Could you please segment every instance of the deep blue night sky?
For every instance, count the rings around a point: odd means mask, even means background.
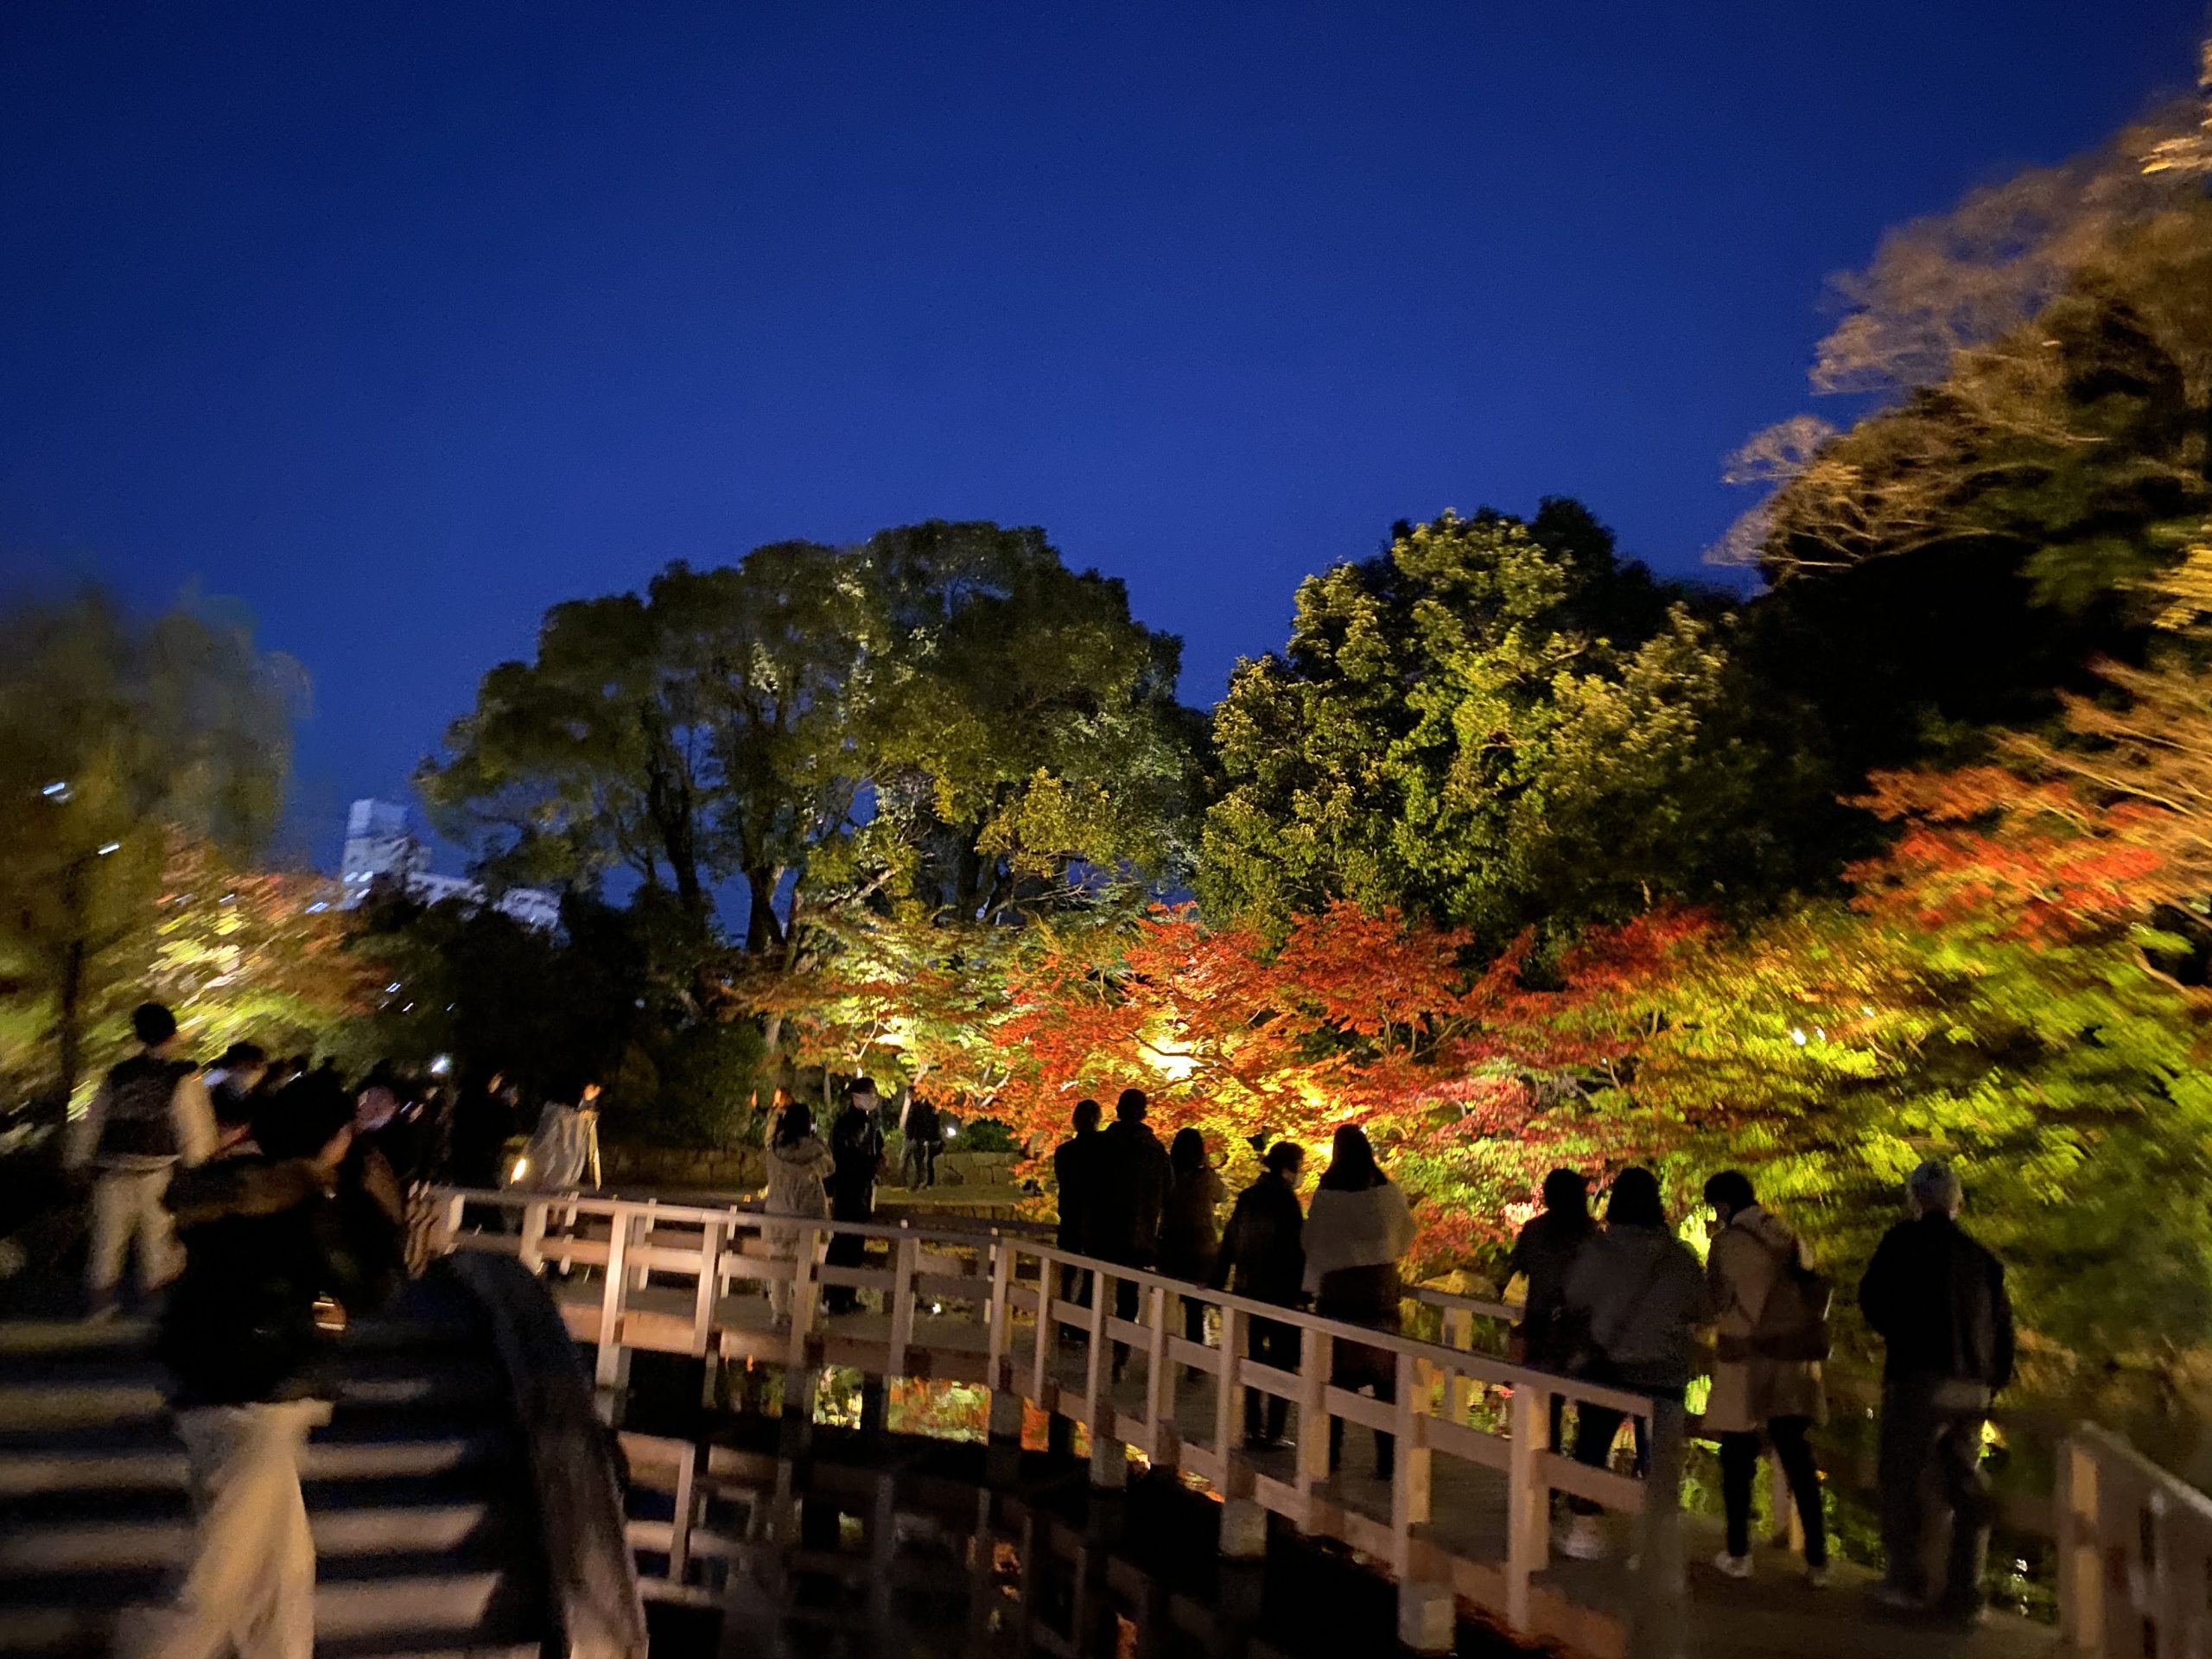
[[[1861,0],[1850,7],[1759,3],[1020,5],[295,3],[11,5],[0,10],[0,567],[38,583],[94,572],[152,607],[188,588],[242,598],[318,687],[299,752],[300,836],[327,861],[346,798],[394,792],[493,661],[524,652],[548,603],[634,585],[673,556],[712,563],[773,537],[842,539],[931,515],[1045,524],[1071,560],[1126,577],[1138,613],[1185,637],[1185,696],[1211,702],[1236,657],[1279,644],[1300,575],[1374,550],[1392,518],[1578,493],[1656,567],[1688,572],[1740,505],[1718,481],[1719,459],[1752,429],[1801,408],[1825,275],[1865,258],[1884,224],[1945,206],[1967,187],[2080,148],[2190,78],[2202,0]]]

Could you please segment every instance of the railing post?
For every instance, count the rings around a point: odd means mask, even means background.
[[[724,1223],[712,1217],[702,1223],[699,1269],[695,1288],[694,1325],[690,1351],[695,1357],[708,1355],[711,1344],[714,1318],[719,1291],[721,1242]]]
[[[1301,1345],[1296,1464],[1300,1490],[1309,1494],[1329,1482],[1330,1416],[1325,1402],[1333,1361],[1333,1338],[1328,1332],[1307,1328]]]
[[[632,1221],[635,1236],[632,1242],[641,1245],[650,1245],[654,1227],[654,1213],[658,1206],[658,1198],[649,1198],[644,1201],[643,1211]],[[642,1292],[649,1287],[650,1265],[641,1265],[634,1270],[634,1281],[631,1287]]]
[[[461,1229],[466,1198],[462,1192],[455,1192],[448,1197],[443,1205],[437,1241],[438,1254],[450,1254],[454,1249]]]
[[[821,1232],[818,1224],[802,1222],[792,1224],[798,1234],[797,1247],[791,1261],[791,1308],[786,1362],[786,1389],[806,1366],[806,1344],[810,1335],[818,1298],[814,1274],[814,1259]]]
[[[1011,1313],[1008,1300],[1014,1257],[1014,1241],[995,1234],[990,1242],[990,1288],[987,1305],[986,1380],[994,1390],[1002,1389]]]
[[[618,1205],[610,1217],[610,1235],[599,1320],[594,1381],[601,1389],[619,1387],[622,1374],[620,1334],[621,1312],[626,1287],[626,1262],[629,1221],[623,1205]]]
[[[1060,1265],[1052,1252],[1039,1251],[1039,1308],[1033,1335],[1030,1398],[1041,1405],[1046,1402],[1047,1383],[1058,1341],[1058,1323],[1053,1309]]]
[[[1454,1424],[1464,1423],[1471,1403],[1472,1382],[1464,1371],[1454,1370],[1449,1374],[1446,1383],[1444,1415]],[[1472,1347],[1472,1312],[1465,1308],[1446,1308],[1443,1320],[1446,1345],[1460,1351],[1470,1351]]]
[[[893,1285],[890,1298],[890,1333],[887,1374],[892,1376],[905,1376],[908,1350],[912,1343],[916,1314],[917,1293],[914,1281],[918,1268],[919,1240],[910,1232],[902,1232],[892,1250]]]
[[[1173,1301],[1179,1313],[1179,1298],[1172,1295],[1163,1286],[1150,1286],[1147,1298],[1147,1325],[1150,1338],[1144,1404],[1144,1418],[1152,1439],[1152,1455],[1155,1460],[1165,1458],[1166,1450],[1162,1436],[1163,1407],[1166,1417],[1173,1417],[1174,1391],[1171,1379],[1173,1366],[1168,1356],[1169,1307]]]
[[[1093,1274],[1093,1302],[1084,1384],[1084,1419],[1095,1439],[1100,1426],[1101,1378],[1108,1374],[1106,1322],[1116,1287],[1109,1272],[1103,1267]]]
[[[1427,1442],[1426,1424],[1429,1413],[1427,1368],[1412,1355],[1401,1352],[1395,1355],[1395,1450],[1391,1485],[1393,1532],[1400,1559],[1395,1567],[1402,1579],[1410,1572],[1411,1529],[1431,1520],[1433,1454]]]
[[[1215,1449],[1221,1462],[1224,1494],[1230,1494],[1230,1460],[1238,1441],[1236,1426],[1240,1405],[1240,1381],[1244,1313],[1225,1301],[1219,1305],[1220,1341],[1215,1408]]]
[[[521,1220],[522,1229],[518,1253],[518,1258],[525,1267],[535,1272],[541,1269],[544,1260],[543,1246],[550,1205],[546,1199],[541,1198],[529,1201],[524,1207]]]
[[[1522,1382],[1513,1389],[1509,1405],[1506,1616],[1510,1626],[1516,1634],[1533,1634],[1532,1580],[1548,1566],[1550,1528],[1550,1491],[1543,1467],[1543,1455],[1549,1448],[1551,1389]]]

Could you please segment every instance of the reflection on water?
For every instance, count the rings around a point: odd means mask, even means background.
[[[655,1659],[787,1659],[1027,1656],[1160,1656],[1161,1659],[1339,1659],[1393,1648],[1393,1587],[1344,1551],[1313,1544],[1278,1526],[1263,1562],[1223,1563],[1217,1554],[1219,1505],[1165,1473],[1135,1480],[1124,1495],[1090,1494],[1081,1467],[1067,1459],[887,1435],[815,1430],[808,1456],[777,1455],[772,1426],[725,1427],[712,1446],[632,1439],[632,1512],[640,1521],[673,1522],[677,1486],[688,1483],[692,1499],[686,1535],[640,1563],[654,1589]],[[1473,1626],[1462,1633],[1461,1653],[1504,1656],[1522,1649]]]

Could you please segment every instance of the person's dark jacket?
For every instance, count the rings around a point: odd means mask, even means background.
[[[884,1152],[884,1138],[878,1113],[867,1108],[849,1103],[832,1124],[830,1142],[835,1166],[827,1183],[833,1218],[864,1222],[872,1218],[875,1186]]]
[[[1967,1235],[1950,1217],[1937,1211],[1892,1226],[1883,1238],[1860,1283],[1858,1300],[1868,1324],[1885,1342],[1885,1380],[1915,1377],[1974,1382],[1996,1391],[2011,1382],[2014,1360],[2014,1330],[2002,1267],[1994,1255]]]
[[[1283,1306],[1294,1306],[1301,1299],[1305,1262],[1302,1243],[1303,1210],[1294,1187],[1281,1177],[1268,1173],[1239,1194],[1223,1236],[1212,1279],[1213,1288],[1229,1288],[1237,1294]]]
[[[254,1149],[225,1154],[174,1175],[165,1198],[186,1253],[184,1269],[168,1294],[157,1350],[176,1382],[175,1402],[180,1408],[272,1401],[307,1396],[316,1393],[315,1362],[324,1342],[315,1325],[315,1303],[327,1294],[342,1302],[359,1293],[342,1249],[333,1249],[340,1231],[320,1171],[305,1160],[272,1160]]]
[[[1520,1274],[1528,1281],[1522,1319],[1529,1362],[1539,1366],[1562,1360],[1560,1315],[1566,1306],[1566,1287],[1576,1257],[1597,1231],[1597,1222],[1585,1212],[1548,1210],[1531,1219],[1519,1232],[1506,1264],[1506,1279]]]
[[[502,1185],[504,1149],[508,1140],[519,1130],[512,1103],[487,1089],[465,1094],[456,1109],[451,1145],[450,1178],[456,1185],[481,1190],[496,1190]]]
[[[1171,1175],[1167,1153],[1146,1123],[1119,1120],[1100,1133],[1094,1199],[1086,1221],[1086,1253],[1124,1265],[1149,1266],[1156,1257],[1162,1211]]]
[[[1163,1205],[1158,1247],[1160,1272],[1196,1283],[1208,1283],[1213,1274],[1220,1243],[1219,1207],[1226,1198],[1225,1184],[1211,1166],[1202,1166],[1187,1173],[1172,1173]]]
[[[1090,1246],[1089,1213],[1096,1203],[1101,1131],[1094,1129],[1079,1132],[1054,1149],[1053,1163],[1058,1211],[1057,1249],[1081,1253]]]

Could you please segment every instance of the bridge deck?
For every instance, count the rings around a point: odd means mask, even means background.
[[[2025,1618],[1996,1614],[1970,1634],[1885,1618],[1865,1599],[1872,1574],[1841,1562],[1827,1592],[1808,1590],[1796,1558],[1761,1547],[1758,1575],[1748,1582],[1728,1580],[1706,1564],[1721,1545],[1717,1522],[1693,1516],[1686,1520],[1695,1651],[1709,1659],[1797,1655],[1819,1659],[1877,1654],[1890,1659],[2037,1659],[2056,1654],[2056,1632]],[[1308,1530],[1382,1548],[1391,1526],[1392,1488],[1372,1476],[1371,1432],[1356,1425],[1348,1427],[1344,1471],[1324,1484],[1301,1486],[1291,1450],[1251,1453],[1232,1446],[1231,1461],[1259,1500]],[[1415,1529],[1422,1541],[1486,1582],[1503,1572],[1508,1538],[1508,1482],[1504,1471],[1441,1458],[1433,1465],[1430,1521]],[[1536,1580],[1576,1649],[1598,1655],[1621,1650],[1631,1580],[1622,1569],[1630,1529],[1626,1517],[1609,1517],[1616,1554],[1606,1562],[1554,1561]],[[964,1313],[915,1311],[903,1372],[946,1381],[986,1382],[987,1326]],[[694,1351],[695,1290],[651,1285],[626,1293],[620,1338],[625,1347],[677,1353]],[[717,1350],[727,1357],[782,1363],[788,1351],[763,1294],[742,1292],[717,1298],[711,1319]],[[810,1357],[882,1375],[892,1339],[892,1319],[880,1311],[817,1317]],[[597,1273],[578,1273],[550,1283],[579,1340],[597,1340],[604,1288]],[[1048,1376],[1057,1398],[1041,1402],[1082,1421],[1089,1359],[1082,1344],[1070,1344],[1056,1356]],[[1216,1423],[1214,1376],[1178,1366],[1169,1418],[1179,1425]],[[1147,1396],[1149,1354],[1133,1350],[1124,1377],[1103,1389],[1120,1423],[1141,1418]],[[1201,1430],[1177,1445],[1217,1456],[1211,1437]],[[1292,1406],[1291,1438],[1299,1434],[1299,1408]]]

